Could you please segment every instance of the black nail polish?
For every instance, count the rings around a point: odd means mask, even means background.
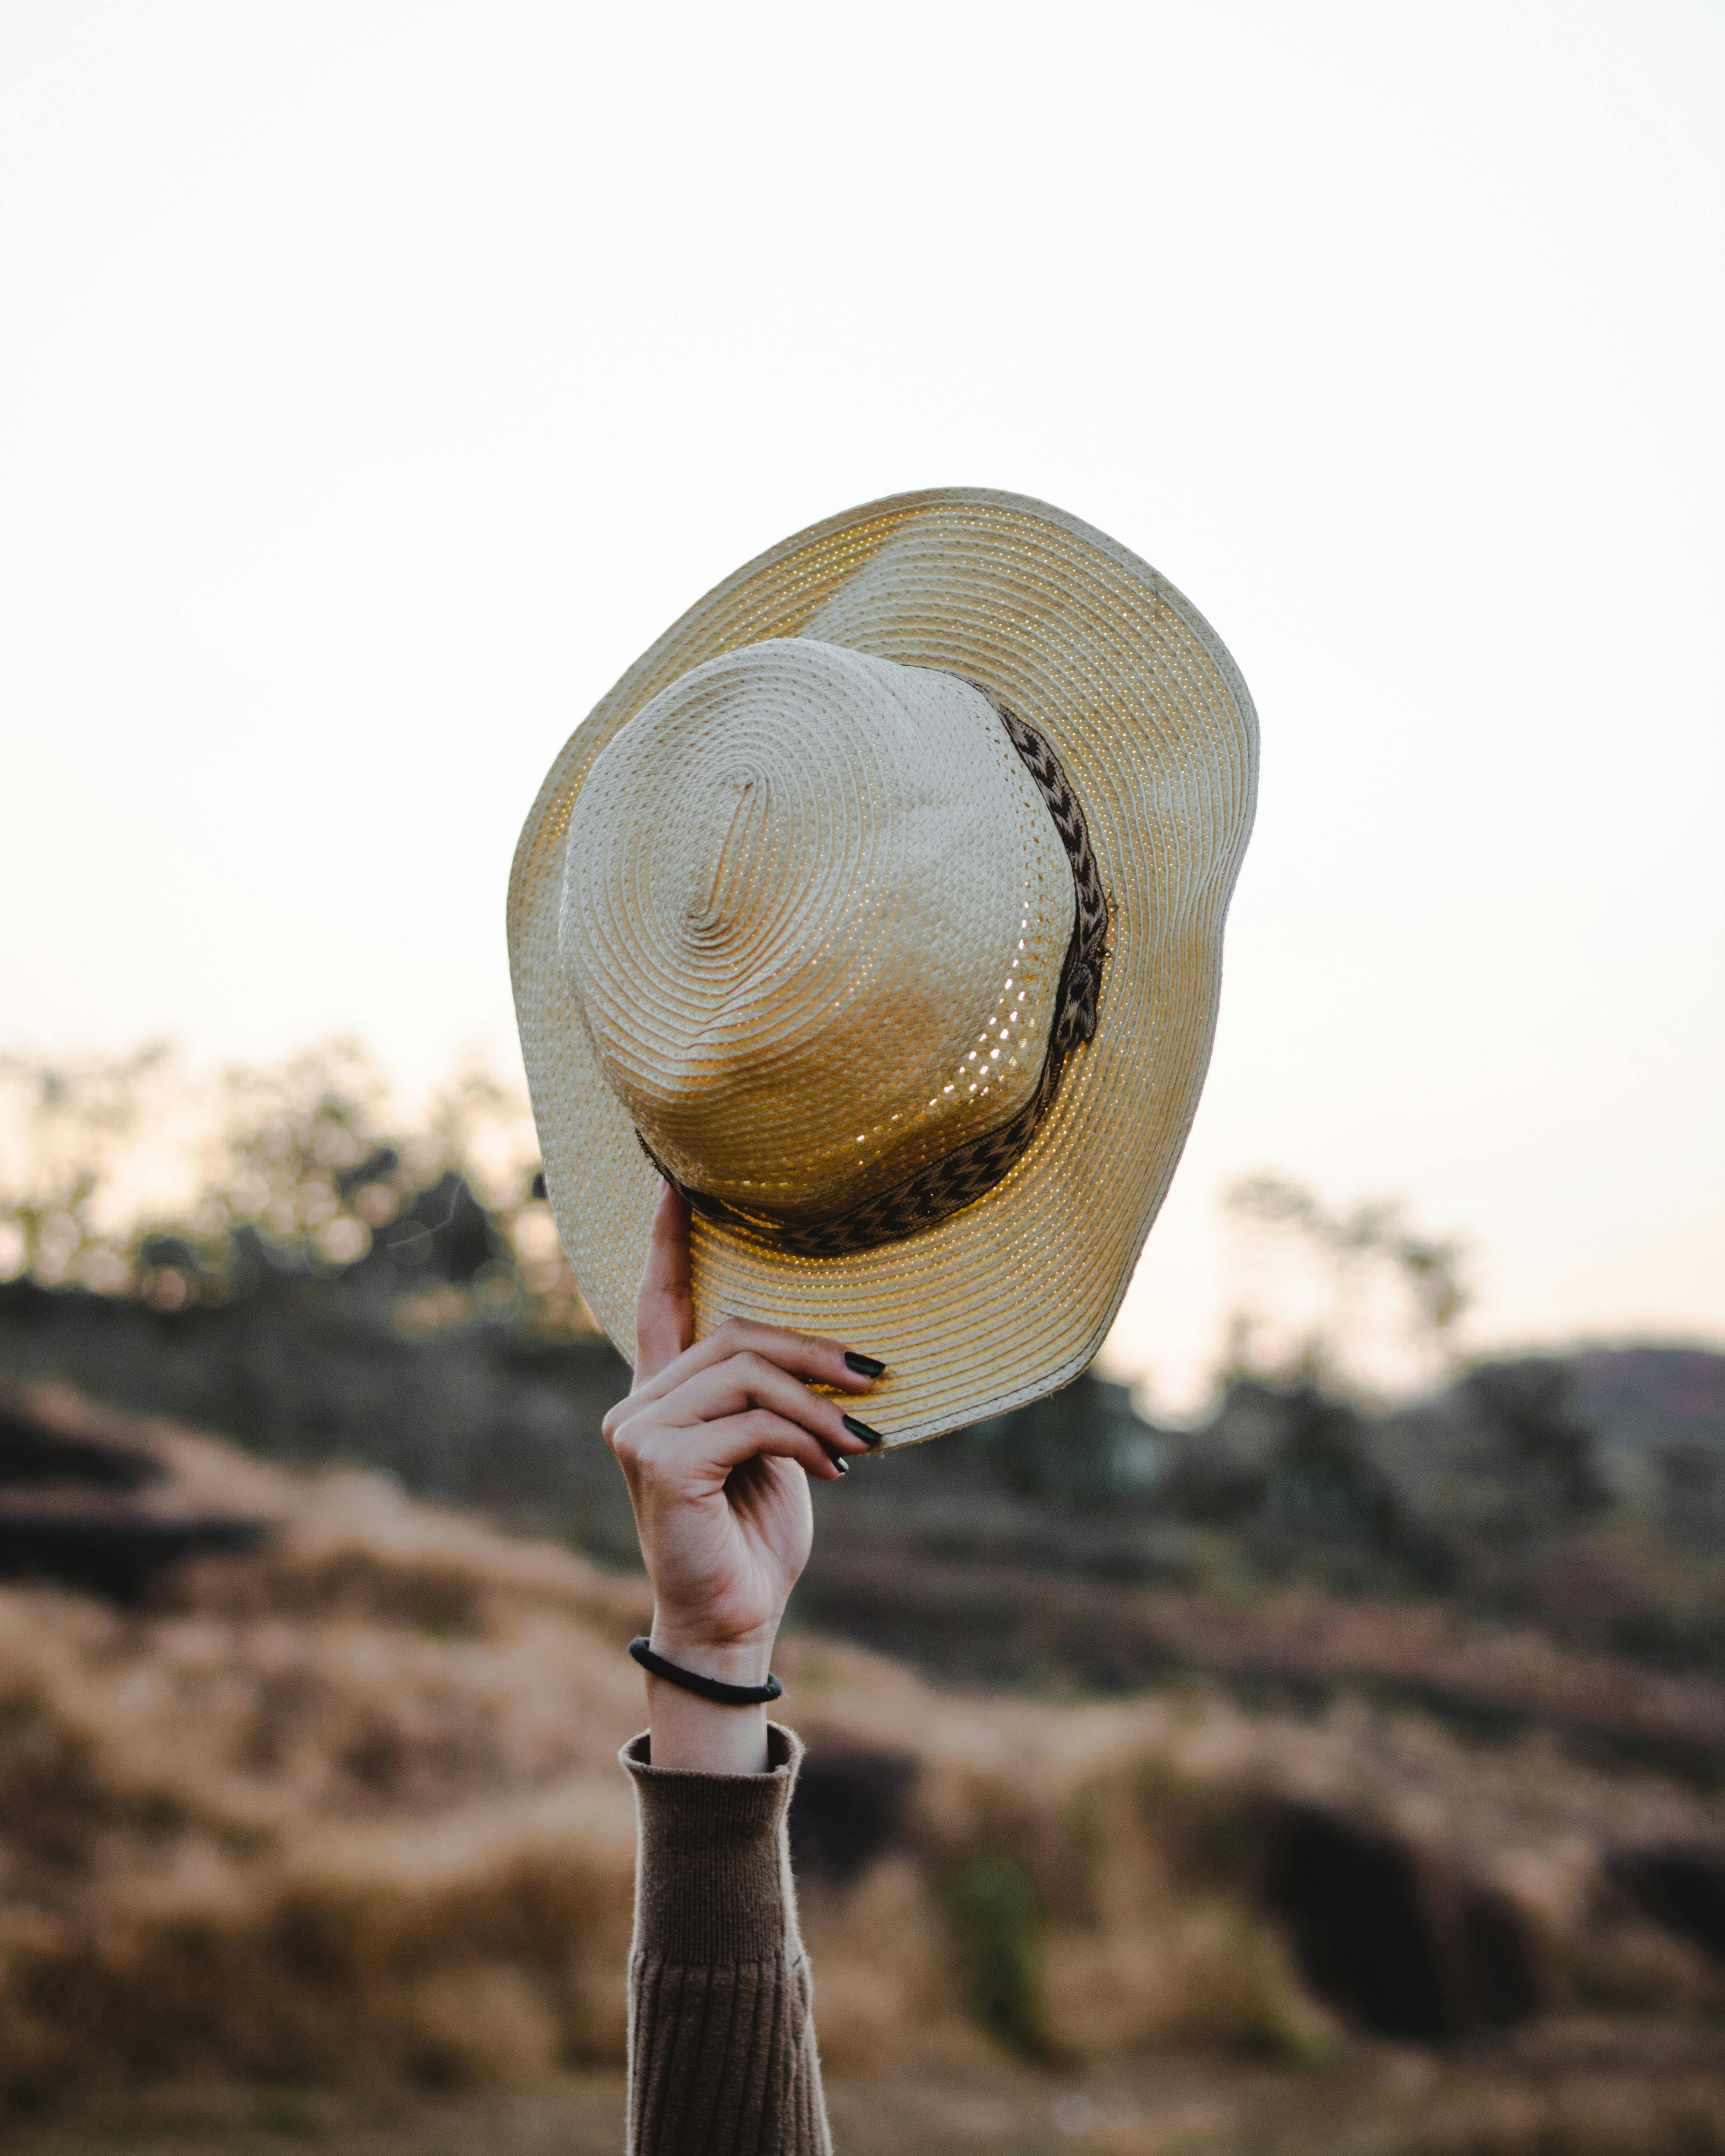
[[[834,1466],[843,1474],[849,1471],[849,1460],[824,1439],[819,1439],[819,1442]]]
[[[857,1374],[870,1379],[876,1379],[885,1374],[886,1367],[883,1361],[856,1352],[846,1351],[843,1358],[848,1368]]]
[[[850,1433],[874,1449],[881,1446],[886,1442],[882,1435],[857,1418],[847,1414],[841,1416],[844,1426]]]

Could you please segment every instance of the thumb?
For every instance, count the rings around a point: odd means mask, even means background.
[[[691,1281],[690,1214],[686,1201],[668,1183],[661,1183],[655,1213],[647,1255],[637,1302],[635,1383],[638,1386],[651,1379],[692,1343],[694,1334],[694,1313]]]

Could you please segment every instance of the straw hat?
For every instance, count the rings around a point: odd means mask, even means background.
[[[634,1306],[660,1173],[691,1194],[697,1332],[736,1313],[833,1336],[888,1363],[867,1413],[892,1443],[921,1440],[1044,1395],[1082,1371],[1107,1332],[1183,1147],[1209,1059],[1217,1006],[1224,916],[1254,814],[1257,728],[1250,698],[1227,652],[1197,610],[1144,562],[1080,521],[1033,500],[987,490],[943,489],[883,500],[832,517],[760,555],[696,604],[629,670],[569,739],[526,820],[511,878],[509,930],[517,1014],[552,1206],[577,1279],[606,1332],[632,1358]]]

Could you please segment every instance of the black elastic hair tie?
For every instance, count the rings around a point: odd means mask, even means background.
[[[640,1635],[630,1641],[628,1650],[632,1658],[649,1672],[714,1703],[727,1706],[751,1706],[772,1702],[783,1697],[784,1688],[777,1676],[769,1672],[765,1683],[754,1686],[735,1686],[680,1667],[655,1653],[646,1635]]]

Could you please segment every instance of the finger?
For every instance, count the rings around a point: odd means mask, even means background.
[[[657,1429],[638,1457],[637,1467],[661,1488],[693,1497],[721,1488],[733,1469],[756,1457],[778,1457],[797,1461],[813,1479],[836,1480],[847,1471],[817,1436],[795,1422],[766,1408],[755,1407],[685,1430]]]
[[[691,1375],[740,1353],[755,1353],[798,1378],[854,1393],[869,1391],[876,1378],[845,1363],[846,1347],[830,1339],[735,1317],[725,1320],[711,1334],[686,1348],[682,1354],[657,1369],[644,1383],[638,1376],[637,1390],[642,1399],[662,1398]]]
[[[692,1341],[694,1325],[690,1253],[690,1214],[686,1201],[667,1182],[660,1184],[636,1309],[636,1386],[671,1364]]]
[[[754,1407],[763,1407],[809,1432],[830,1450],[846,1453],[868,1450],[866,1440],[846,1428],[840,1404],[819,1395],[762,1356],[747,1353],[733,1356],[696,1373],[650,1404],[654,1421],[664,1426],[687,1428],[729,1417]]]
[[[608,1413],[603,1429],[607,1440],[629,1473],[633,1463],[655,1454],[664,1465],[675,1458],[688,1472],[699,1473],[711,1450],[704,1434],[710,1426],[758,1407],[809,1433],[833,1459],[872,1450],[880,1440],[867,1427],[845,1417],[840,1404],[819,1395],[761,1357],[744,1353],[696,1372],[668,1393],[652,1398],[634,1394]],[[666,1435],[675,1441],[667,1451]]]

